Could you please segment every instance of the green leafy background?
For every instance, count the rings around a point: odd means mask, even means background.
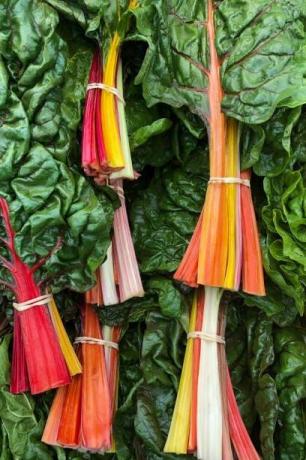
[[[191,293],[189,289],[172,281],[172,272],[176,269],[191,236],[203,203],[208,176],[207,134],[204,123],[208,115],[207,80],[203,67],[208,63],[205,27],[205,2],[190,0],[141,0],[139,9],[132,14],[127,12],[128,1],[92,0],[4,0],[0,7],[0,190],[9,201],[18,251],[26,263],[31,263],[51,250],[59,234],[63,237],[64,245],[48,262],[38,276],[50,277],[65,324],[72,338],[77,330],[81,296],[68,290],[83,292],[93,284],[93,271],[103,261],[108,244],[115,203],[106,188],[97,187],[80,172],[81,119],[90,60],[98,39],[106,44],[114,28],[118,27],[125,41],[122,47],[127,121],[135,169],[142,174],[137,181],[126,185],[127,202],[135,246],[146,293],[145,297],[98,310],[101,320],[108,325],[120,324],[124,330],[120,353],[119,407],[115,422],[116,454],[99,455],[48,447],[39,441],[54,393],[34,398],[28,395],[13,396],[8,392],[12,310],[5,290],[1,298],[0,345],[0,460],[60,459],[85,459],[152,460],[186,458],[162,453],[172,414],[184,353]],[[243,418],[255,444],[264,460],[302,460],[306,458],[305,403],[306,356],[304,312],[306,275],[305,113],[305,8],[303,0],[216,1],[217,49],[223,57],[224,112],[243,122],[241,144],[242,168],[253,167],[252,190],[260,230],[268,295],[263,298],[234,294],[229,296],[226,351],[235,392]],[[2,269],[0,277],[8,277]]]

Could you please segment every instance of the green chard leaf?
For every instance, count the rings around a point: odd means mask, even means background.
[[[10,209],[10,217],[16,233],[16,247],[22,259],[30,265],[50,252],[60,238],[62,242],[61,248],[51,257],[41,271],[40,278],[51,278],[55,291],[67,286],[80,292],[88,289],[94,282],[94,272],[103,260],[108,246],[113,214],[113,205],[103,193],[94,191],[87,181],[70,165],[70,158],[78,152],[77,132],[80,122],[91,56],[91,47],[74,49],[62,39],[57,30],[59,18],[54,9],[45,3],[34,0],[22,0],[18,2],[8,0],[0,10],[2,32],[0,36],[1,72],[5,77],[0,109],[0,158],[1,166],[0,179],[1,195],[7,199]],[[9,276],[2,269],[3,279]],[[15,20],[9,21],[10,13]]]
[[[306,100],[304,75],[306,70],[306,43],[303,22],[303,6],[301,0],[261,1],[255,3],[246,0],[237,2],[224,0],[217,6],[215,19],[217,51],[220,56],[225,56],[222,66],[222,83],[224,91],[223,108],[227,115],[249,124],[262,123],[271,117],[277,106],[295,107],[303,104]],[[205,25],[207,2],[189,0],[184,2],[173,0],[169,2],[142,0],[139,7],[135,12],[138,37],[148,44],[147,53],[137,79],[138,83],[142,83],[144,96],[149,106],[162,102],[177,108],[187,105],[191,111],[204,119],[209,112],[207,94],[208,44]]]
[[[184,164],[184,168],[168,166],[160,170],[152,180],[148,187],[136,196],[131,207],[131,220],[136,251],[140,264],[140,268],[143,273],[165,273],[175,271],[181,259],[193,232],[203,202],[203,192],[206,186],[208,174],[205,167],[194,169],[194,165],[198,164],[199,153],[195,150]],[[143,187],[140,179],[138,187]]]
[[[295,302],[297,310],[302,314],[304,310],[305,277],[306,273],[305,232],[304,233],[305,221],[305,191],[302,175],[300,171],[293,171],[288,169],[281,175],[271,179],[265,178],[264,182],[264,186],[267,197],[268,204],[263,207],[262,214],[267,234],[264,249],[264,261],[266,272],[273,282],[278,285],[287,296],[293,298]]]
[[[305,360],[306,356],[305,331],[301,328],[296,327],[294,328],[286,328],[277,330],[275,336],[275,348],[277,359],[275,366],[275,371],[276,375],[275,380],[278,392],[280,408],[277,431],[278,451],[277,458],[281,460],[301,460],[305,458],[306,452],[305,423],[306,374]]]

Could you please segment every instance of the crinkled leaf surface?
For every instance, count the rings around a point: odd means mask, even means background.
[[[225,0],[218,2],[215,21],[216,29],[216,48],[221,57],[225,55],[222,66],[222,83],[224,91],[223,108],[226,114],[247,123],[261,123],[270,118],[278,105],[286,105],[293,107],[302,104],[306,99],[304,76],[306,69],[306,44],[303,23],[303,4],[302,0],[260,1],[255,3],[249,0],[235,1]],[[148,46],[146,57],[138,76],[138,82],[143,84],[144,97],[150,106],[158,102],[164,102],[174,107],[188,106],[190,110],[203,118],[209,111],[206,90],[208,84],[205,67],[209,69],[208,48],[205,24],[207,2],[189,0],[184,2],[173,0],[169,2],[142,0],[139,8],[135,10],[139,38],[147,42]]]
[[[0,50],[3,59],[0,70],[3,80],[0,113],[0,158],[1,166],[0,181],[1,193],[9,202],[12,223],[16,231],[16,247],[25,262],[31,264],[39,257],[46,256],[60,236],[63,240],[62,247],[48,262],[41,276],[53,277],[56,290],[66,286],[82,292],[93,284],[93,273],[102,261],[109,243],[109,235],[112,219],[112,205],[106,198],[94,192],[88,182],[69,165],[69,155],[76,146],[76,132],[80,122],[87,78],[92,53],[90,47],[73,52],[57,32],[58,16],[54,9],[45,3],[34,0],[8,1],[0,9],[1,23]]]

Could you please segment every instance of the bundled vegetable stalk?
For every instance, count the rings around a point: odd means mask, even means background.
[[[86,173],[94,177],[97,183],[102,184],[108,180],[121,178],[134,179],[134,174],[131,159],[124,106],[122,72],[122,64],[120,58],[120,47],[123,37],[122,29],[120,34],[116,29],[110,40],[110,44],[104,62],[100,50],[95,53],[90,71],[84,114],[83,125],[82,154],[82,165]],[[134,10],[137,6],[137,1],[130,0],[128,10]],[[119,16],[118,30],[121,29]]]
[[[46,262],[47,257],[41,259],[31,267],[24,263],[17,254],[14,243],[15,234],[10,222],[8,205],[5,199],[0,198],[0,206],[6,231],[7,239],[0,237],[10,256],[10,260],[1,255],[0,259],[4,267],[10,272],[12,279],[12,284],[2,279],[1,283],[12,290],[17,301],[13,303],[14,309],[14,329],[13,352],[11,379],[11,393],[18,393],[29,391],[34,395],[69,383],[72,376],[81,372],[81,366],[74,352],[51,294],[42,295],[41,288],[41,283],[35,280],[35,272]]]
[[[65,287],[84,292],[92,285],[94,273],[103,260],[109,241],[109,234],[112,216],[112,205],[105,199],[97,197],[86,180],[66,164],[66,156],[73,142],[81,116],[79,105],[85,95],[83,88],[87,73],[78,62],[89,63],[90,51],[78,50],[68,55],[67,46],[57,32],[58,16],[53,8],[35,0],[29,0],[17,5],[9,0],[1,11],[1,20],[14,14],[14,27],[9,27],[0,39],[1,59],[0,71],[1,91],[0,155],[2,167],[0,177],[1,196],[0,200],[1,230],[0,283],[5,295],[11,300],[13,291],[14,321],[14,332],[11,380],[11,392],[18,393],[29,390],[33,393],[38,393],[67,384],[71,381],[71,376],[81,372],[81,367],[67,336],[55,304],[49,291],[59,291]],[[11,72],[10,67],[13,61],[19,72]]]
[[[77,351],[83,370],[82,374],[75,377],[70,385],[59,389],[54,399],[43,435],[42,441],[48,444],[97,452],[104,452],[112,448],[112,437],[111,433],[113,408],[111,404],[110,392],[114,391],[110,384],[115,382],[111,377],[109,365],[106,364],[105,347],[110,347],[117,356],[118,350],[118,341],[104,340],[97,315],[91,305],[85,304],[82,313],[82,335],[75,340]]]
[[[204,449],[202,443],[205,438],[209,444],[206,448],[211,456],[206,458],[222,458],[229,459],[233,458],[231,443],[234,447],[237,457],[243,459],[250,458],[260,460],[241,418],[232,387],[229,373],[227,369],[223,335],[226,322],[219,324],[220,336],[216,337],[207,333],[199,332],[205,315],[204,304],[204,290],[200,287],[195,293],[190,318],[188,340],[180,383],[175,407],[169,434],[164,451],[180,453],[198,453]],[[216,311],[212,310],[207,312],[209,316],[207,323],[213,325],[218,320],[217,315],[213,316]],[[211,440],[219,441],[219,452],[216,446],[211,445]],[[207,413],[202,410],[205,405],[210,408]],[[203,338],[205,338],[205,346],[207,350],[203,350]],[[200,356],[206,351],[205,360]],[[199,391],[198,388],[205,388],[207,391]],[[211,296],[217,291],[212,290]],[[215,387],[220,388],[217,393]],[[218,435],[223,437],[218,439]]]
[[[118,352],[121,333],[121,328],[105,326],[101,329],[98,323],[98,318],[91,305],[114,305],[134,297],[142,297],[144,294],[129,225],[123,188],[123,178],[134,179],[130,150],[123,105],[122,86],[122,68],[119,59],[120,36],[116,31],[110,45],[103,70],[99,50],[94,55],[90,72],[83,127],[82,162],[85,172],[93,177],[98,184],[107,183],[118,195],[120,206],[115,212],[114,216],[112,241],[108,249],[106,259],[97,273],[97,282],[94,288],[86,293],[86,303],[83,315],[83,334],[75,340],[83,369],[83,374],[74,378],[70,386],[58,391],[54,400],[42,440],[48,444],[99,452],[114,450],[114,441],[112,435],[112,422],[117,406],[118,370]],[[130,8],[135,4],[131,1]]]
[[[208,81],[207,93],[209,106],[207,121],[209,129],[210,175],[203,209],[195,231],[185,255],[174,276],[178,280],[191,286],[205,285],[205,293],[200,293],[199,300],[195,300],[195,311],[191,313],[191,329],[188,336],[189,342],[196,340],[196,345],[188,344],[189,348],[186,352],[186,366],[183,370],[182,385],[188,385],[188,389],[182,389],[183,397],[179,394],[167,442],[165,448],[165,452],[188,453],[196,453],[198,458],[203,460],[212,459],[233,458],[227,430],[227,399],[224,393],[226,386],[222,384],[222,370],[227,362],[220,363],[218,347],[224,345],[224,337],[218,336],[219,320],[219,310],[223,289],[238,290],[241,282],[241,272],[243,266],[243,289],[254,294],[265,295],[262,263],[256,222],[251,195],[242,189],[251,187],[249,179],[240,176],[239,127],[236,121],[226,117],[221,108],[223,93],[220,72],[220,63],[215,46],[214,6],[212,1],[207,1],[207,20],[206,24],[210,58],[209,68],[205,70]],[[245,438],[246,457],[240,457],[238,448],[237,455],[242,459],[257,459],[258,455],[249,440]],[[184,412],[189,414],[189,423],[180,416]],[[192,385],[188,380],[189,371],[192,376]],[[252,237],[247,239],[248,233]]]

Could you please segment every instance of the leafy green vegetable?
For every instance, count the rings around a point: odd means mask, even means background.
[[[268,460],[275,460],[275,453],[274,436],[277,420],[279,413],[279,402],[275,382],[269,374],[265,374],[258,380],[258,388],[255,399],[256,409],[259,415],[261,425],[260,436],[261,447],[264,458]]]
[[[265,178],[264,183],[265,191],[267,195],[268,203],[263,209],[263,218],[265,223],[267,234],[264,250],[265,264],[266,271],[275,284],[279,286],[285,294],[294,299],[297,308],[300,313],[303,313],[304,307],[305,263],[306,263],[305,250],[304,221],[305,223],[304,209],[305,191],[301,172],[297,171],[286,170],[282,175],[271,179]]]
[[[294,459],[301,460],[305,458],[306,452],[305,423],[306,373],[305,360],[306,355],[305,330],[298,328],[287,328],[289,329],[278,330],[275,335],[275,349],[277,356],[277,360],[275,366],[276,375],[275,380],[279,396],[280,411],[279,416],[277,432],[278,448],[278,458],[282,460],[289,460]]]
[[[55,279],[53,287],[57,290],[67,287],[80,291],[88,289],[94,282],[93,273],[103,260],[108,244],[113,212],[112,205],[104,196],[94,192],[86,180],[69,166],[69,154],[76,146],[76,131],[80,121],[91,54],[91,49],[81,49],[70,55],[66,44],[57,32],[58,16],[50,6],[35,0],[23,0],[18,2],[7,1],[0,10],[2,28],[0,47],[3,63],[0,70],[4,80],[0,110],[0,157],[2,165],[0,176],[1,193],[9,202],[11,219],[16,232],[16,246],[21,258],[30,265],[38,258],[46,256],[55,245],[60,236],[63,241],[61,249],[49,259],[40,276]],[[7,279],[6,270],[1,270],[2,278]],[[10,14],[15,20],[9,20]]]
[[[299,106],[305,102],[305,85],[304,81],[306,44],[303,23],[303,6],[300,0],[283,0],[275,2],[258,1],[255,6],[251,1],[233,2],[226,0],[219,3],[216,13],[216,41],[218,53],[225,58],[222,65],[222,84],[225,92],[223,106],[225,113],[246,123],[261,123],[269,119],[277,106]],[[208,63],[207,41],[205,25],[207,2],[170,0],[170,2],[142,0],[139,8],[135,10],[139,38],[147,42],[148,50],[137,80],[143,86],[144,96],[149,106],[161,101],[174,107],[188,106],[191,111],[204,118],[208,111],[206,70]]]
[[[137,196],[133,201],[131,212],[131,219],[136,252],[140,262],[140,269],[145,273],[158,273],[173,272],[177,267],[187,246],[188,241],[192,234],[201,207],[207,179],[207,170],[198,168],[194,171],[194,165],[198,156],[193,155],[185,164],[183,169],[179,167],[166,167],[153,178],[148,188]]]
[[[124,67],[127,120],[135,169],[142,173],[139,181],[126,185],[127,199],[136,250],[144,280],[146,297],[98,310],[104,325],[120,324],[125,332],[120,348],[119,408],[115,422],[116,454],[98,455],[47,447],[39,441],[52,395],[34,399],[24,395],[13,396],[8,392],[9,364],[9,336],[5,336],[0,345],[0,460],[65,459],[172,460],[193,458],[162,453],[173,409],[185,347],[189,298],[182,286],[172,282],[171,276],[181,259],[192,233],[202,205],[208,177],[207,138],[203,121],[209,113],[206,90],[208,58],[205,23],[207,2],[170,0],[140,0],[133,23],[131,12],[127,12],[128,1],[92,0],[6,0],[0,7],[0,193],[9,199],[18,252],[29,265],[51,250],[59,236],[64,240],[61,249],[51,257],[39,275],[43,279],[51,277],[54,291],[68,287],[82,292],[92,285],[94,269],[102,262],[108,244],[113,212],[117,204],[107,190],[94,188],[78,173],[79,155],[79,130],[88,71],[96,39],[103,40],[104,49],[108,46],[110,36],[118,25],[122,36],[127,38],[122,49]],[[253,190],[261,234],[267,280],[268,297],[230,295],[226,349],[236,396],[245,422],[264,460],[304,460],[306,453],[305,418],[305,332],[296,318],[297,311],[304,313],[305,281],[305,109],[300,107],[305,101],[305,6],[302,0],[259,1],[241,0],[236,2],[224,0],[216,3],[217,50],[223,60],[222,79],[225,92],[223,104],[226,114],[241,120],[242,138],[241,142],[242,168],[254,167]],[[84,298],[63,289],[56,297],[67,328],[72,337],[77,333],[78,308]],[[126,37],[127,22],[131,24],[131,33]],[[8,275],[1,269],[1,278]]]

